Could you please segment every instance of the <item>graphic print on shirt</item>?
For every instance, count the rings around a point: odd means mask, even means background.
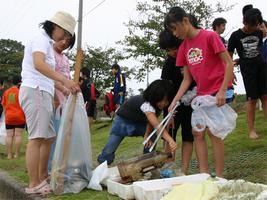
[[[8,104],[14,104],[15,102],[15,94],[14,93],[10,93],[8,96]]]
[[[190,49],[189,49],[188,53],[187,57],[188,55],[188,61],[190,65],[194,65],[199,64],[201,63],[203,59],[202,50],[198,48],[192,48]]]
[[[241,42],[243,47],[244,52],[243,53],[244,58],[252,58],[256,57],[260,54],[258,46],[259,44],[259,38],[256,36],[248,36],[246,37],[242,39],[241,38]]]

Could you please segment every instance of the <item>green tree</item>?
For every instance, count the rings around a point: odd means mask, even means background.
[[[214,6],[207,3],[203,0],[152,0],[148,1],[143,1],[138,2],[136,9],[138,13],[138,20],[131,19],[125,24],[128,28],[129,33],[122,41],[117,42],[125,46],[124,50],[126,53],[125,58],[133,58],[140,61],[140,67],[137,68],[136,78],[140,81],[142,81],[148,71],[161,67],[165,56],[164,52],[159,49],[158,44],[158,37],[159,33],[163,28],[163,24],[164,18],[169,9],[174,6],[179,6],[185,9],[189,13],[195,15],[198,20],[199,25],[206,28],[209,27],[211,19],[215,13],[219,12],[223,12],[231,9],[234,5],[226,6],[218,2]]]
[[[117,51],[113,48],[104,49],[100,47],[96,48],[87,46],[84,50],[84,56],[82,64],[82,67],[87,67],[90,69],[91,73],[91,79],[94,83],[95,84],[95,88],[102,94],[109,90],[113,87],[114,78],[112,74],[111,73],[111,67],[116,61],[121,67],[121,69],[123,73],[125,73],[127,79],[130,79],[132,74],[134,74],[134,69],[130,69],[127,67],[120,64],[119,62],[123,60],[124,58],[121,54],[121,53]],[[74,60],[74,56],[73,54],[70,56],[71,60]],[[72,68],[73,70],[73,66],[72,64]]]
[[[20,75],[21,71],[21,67],[23,58],[23,53],[24,47],[21,43],[14,40],[6,39],[1,39],[0,42],[0,76],[5,79],[3,80],[9,80],[10,82],[11,77],[15,75]]]

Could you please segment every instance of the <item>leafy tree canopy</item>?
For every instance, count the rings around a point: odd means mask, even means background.
[[[95,85],[96,89],[102,94],[106,93],[105,92],[110,90],[113,86],[114,81],[114,77],[111,73],[111,66],[116,62],[121,66],[122,72],[126,74],[127,79],[130,79],[132,74],[134,74],[134,69],[130,69],[126,66],[121,65],[120,62],[124,59],[120,52],[117,51],[113,48],[104,49],[100,47],[96,48],[87,46],[84,50],[84,56],[82,64],[82,67],[87,67],[90,69],[91,73],[91,79]],[[74,62],[75,60],[74,53],[69,56]],[[74,64],[73,66],[72,64],[72,70],[73,68]]]
[[[24,47],[21,43],[14,40],[6,39],[1,39],[0,42],[0,76],[6,81],[10,81],[13,75],[20,75],[21,71],[21,67],[23,58],[23,53]]]

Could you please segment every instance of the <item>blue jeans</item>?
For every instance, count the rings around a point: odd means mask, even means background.
[[[56,143],[56,138],[55,140],[52,144],[50,149],[50,153],[48,163],[48,174],[51,174],[52,166],[52,162],[55,149]],[[60,123],[60,119],[56,119],[56,117],[54,117],[54,126],[56,134],[58,134],[59,127]]]
[[[108,141],[101,153],[98,157],[98,162],[101,163],[105,161],[107,161],[108,166],[109,165],[113,162],[115,157],[115,153],[118,147],[124,138],[124,137],[139,136],[144,136],[146,130],[147,122],[134,122],[123,118],[118,116],[117,115],[113,123]],[[149,152],[149,148],[144,148],[144,153],[148,153]],[[153,141],[155,140],[156,136],[155,134],[151,139]]]

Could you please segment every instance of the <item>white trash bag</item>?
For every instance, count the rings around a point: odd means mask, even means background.
[[[100,184],[104,179],[108,177],[108,168],[107,161],[106,161],[102,163],[97,167],[93,170],[92,176],[88,186],[87,187],[87,188],[95,190],[102,191],[102,186]]]
[[[70,138],[68,138],[66,127],[70,122],[68,119],[68,114],[71,109],[71,103],[74,96],[70,95],[65,106],[64,106],[57,138],[54,156],[52,161],[51,182],[51,186],[53,190],[56,194],[69,193],[78,193],[82,190],[87,187],[91,178],[92,174],[92,159],[91,142],[89,126],[86,111],[84,107],[84,102],[81,93],[77,93],[76,105],[75,105],[71,131],[72,133]],[[70,143],[68,148],[66,148],[66,139],[69,139]],[[70,152],[66,155],[66,152]],[[68,149],[68,151],[64,150]]]
[[[6,134],[5,119],[5,115],[3,111],[2,114],[2,115],[0,119],[0,144],[5,145],[6,143]]]
[[[199,96],[194,99],[191,103],[191,105],[194,110],[192,114],[191,123],[193,130],[197,131],[198,132],[204,131],[206,127],[208,127],[212,134],[217,137],[222,139],[223,140],[229,133],[233,131],[236,126],[236,122],[237,116],[236,112],[227,104],[225,104],[222,106],[218,107],[216,104],[216,97],[210,96],[211,95],[207,95],[203,96]]]

